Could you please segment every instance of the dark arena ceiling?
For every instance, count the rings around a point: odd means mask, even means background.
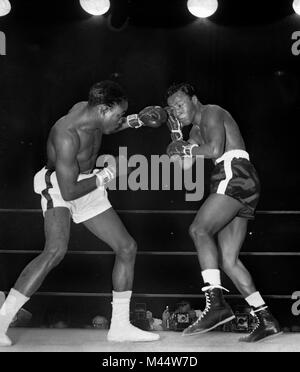
[[[187,9],[187,0],[111,0],[111,8],[109,12],[105,17],[111,15],[115,23],[121,23],[128,18],[131,25],[142,27],[181,27],[191,22],[196,18],[191,15]],[[219,0],[219,6],[217,11],[210,19],[212,22],[229,26],[246,26],[271,24],[279,21],[293,13],[292,0]],[[52,24],[76,21],[82,19],[88,18],[91,16],[84,12],[79,3],[79,0],[52,0],[47,2],[39,0],[11,0],[12,10],[10,17],[23,23]]]

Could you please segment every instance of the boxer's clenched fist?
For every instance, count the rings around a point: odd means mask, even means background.
[[[173,141],[172,144],[171,142],[167,148],[167,155],[172,158],[177,157],[192,157],[192,151],[194,147],[198,147],[198,145],[194,144],[189,144],[191,143],[181,140],[177,141]]]
[[[174,109],[173,109],[170,107],[166,107],[165,110],[167,112],[168,116],[167,123],[168,127],[171,132],[171,137],[172,141],[176,141],[184,139],[183,138],[182,129],[182,125],[180,121],[176,117]]]
[[[125,121],[129,127],[137,129],[141,127],[142,126],[146,126],[154,128],[157,128],[167,121],[167,114],[166,112],[162,107],[158,106],[149,106],[145,108],[138,114],[136,114],[130,115],[122,119],[123,123]]]

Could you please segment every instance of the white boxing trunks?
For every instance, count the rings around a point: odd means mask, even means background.
[[[41,195],[41,204],[44,216],[47,210],[58,207],[64,207],[70,210],[73,221],[78,224],[90,219],[104,212],[112,207],[109,201],[105,187],[99,187],[90,193],[82,197],[72,201],[65,201],[62,196],[60,190],[57,180],[56,172],[45,167],[37,173],[34,178],[34,192]],[[95,176],[92,172],[91,174],[79,174],[78,181]]]

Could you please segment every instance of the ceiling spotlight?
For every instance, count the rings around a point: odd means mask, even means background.
[[[0,0],[0,16],[4,16],[8,14],[11,10],[11,5],[9,1],[10,0]]]
[[[187,6],[190,12],[190,13],[199,18],[205,18],[209,17],[215,13],[218,7],[218,1],[216,0],[188,0]]]
[[[295,11],[299,16],[300,14],[300,0],[294,0],[293,5],[293,7]]]
[[[110,8],[110,1],[108,0],[80,0],[80,4],[83,9],[88,13],[92,15],[98,16],[107,13]]]

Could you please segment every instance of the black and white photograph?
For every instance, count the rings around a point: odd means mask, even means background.
[[[200,368],[202,353],[300,352],[300,173],[299,166],[300,84],[300,0],[0,0],[0,353],[92,353],[97,356],[97,368],[124,368],[128,370],[163,367]]]

